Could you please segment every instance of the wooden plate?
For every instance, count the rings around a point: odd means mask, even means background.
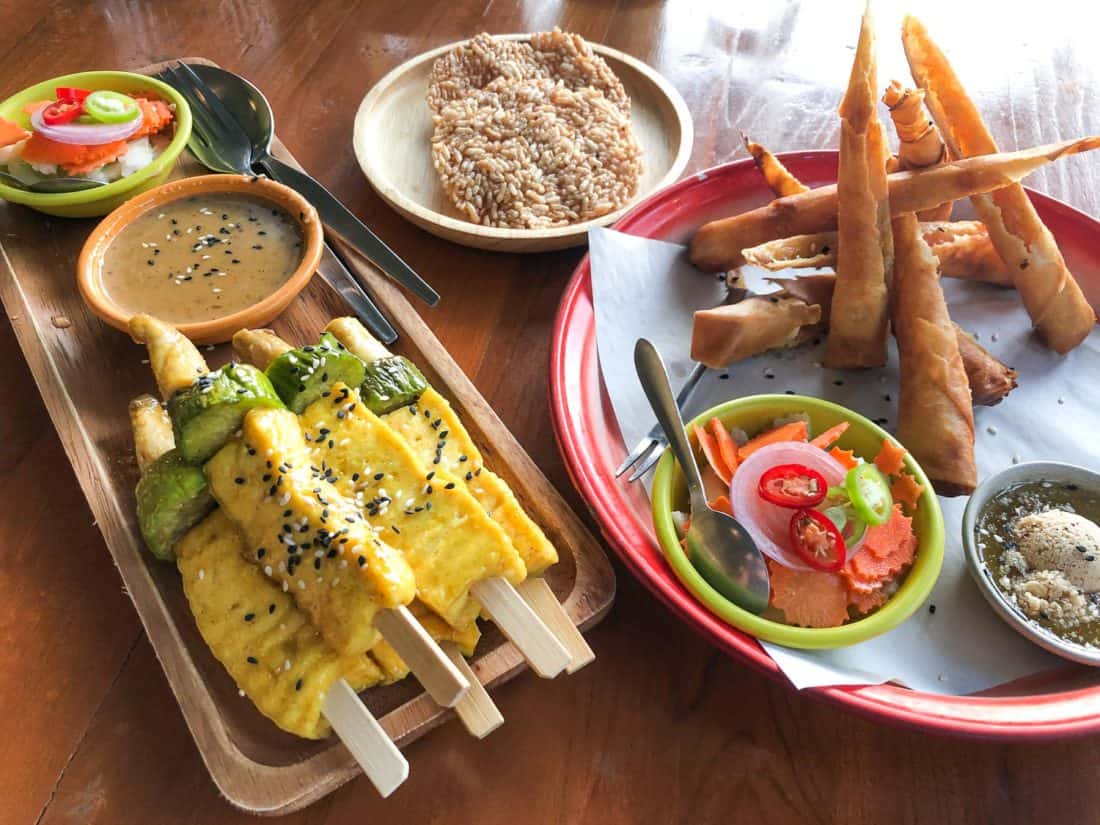
[[[586,256],[576,271],[559,306],[551,352],[551,406],[556,436],[575,486],[591,507],[608,540],[628,569],[680,618],[721,649],[772,678],[786,683],[786,678],[756,640],[709,612],[680,582],[667,563],[654,535],[649,501],[642,487],[613,476],[626,451],[616,419],[601,379],[597,355],[589,262]],[[918,729],[961,736],[1015,740],[1052,738],[1100,732],[1100,671],[1080,666],[1064,666],[964,697],[916,691],[893,685],[813,688],[802,692],[835,703],[873,719]],[[746,159],[701,172],[655,195],[623,218],[616,228],[626,233],[684,244],[702,223],[767,203],[774,199],[751,160]],[[1060,201],[1028,191],[1042,218],[1053,233],[1092,305],[1100,305],[1100,252],[1095,243],[1100,223]],[[837,152],[796,152],[780,156],[797,177],[812,187],[836,182]]]
[[[81,299],[75,284],[75,262],[94,221],[48,219],[25,208],[0,202],[0,298],[98,525],[210,773],[221,792],[232,804],[255,814],[284,814],[309,804],[361,773],[349,753],[336,739],[314,742],[283,733],[238,694],[235,684],[205,646],[195,626],[174,566],[158,563],[143,548],[134,517],[133,489],[137,479],[126,402],[140,393],[157,391],[142,348],[97,318]],[[433,384],[453,402],[491,466],[511,485],[521,502],[556,546],[562,560],[547,572],[547,580],[577,625],[587,628],[601,619],[614,600],[614,575],[601,548],[485,401],[398,289],[368,263],[345,250],[347,259],[402,336],[394,349],[415,361]],[[454,714],[437,707],[412,680],[363,693],[364,701],[399,745],[410,743]],[[340,297],[319,278],[315,278],[273,326],[291,342],[313,341],[331,317],[349,312]],[[491,687],[501,683],[526,668],[520,653],[494,628],[488,625],[471,664],[480,681]],[[174,173],[179,176],[206,172],[186,153]],[[230,360],[231,350],[227,344],[203,353],[216,366]],[[276,140],[274,154],[291,163],[293,159]],[[331,253],[327,253],[320,270],[334,265]]]
[[[440,184],[431,159],[432,115],[426,101],[428,79],[435,59],[463,43],[452,43],[418,56],[391,71],[374,86],[361,103],[355,119],[353,147],[362,170],[378,194],[407,219],[434,235],[463,245],[496,251],[537,252],[585,244],[589,227],[612,224],[634,204],[677,179],[685,168],[693,144],[693,126],[686,104],[675,88],[652,68],[629,55],[598,44],[591,44],[593,51],[603,57],[622,82],[631,99],[634,132],[643,151],[644,170],[637,197],[624,208],[596,219],[564,227],[545,229],[513,229],[482,226],[469,222],[452,206]],[[528,34],[500,35],[508,40],[527,40]]]

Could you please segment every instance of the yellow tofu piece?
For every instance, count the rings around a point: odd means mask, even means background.
[[[481,608],[469,593],[474,583],[498,576],[517,584],[525,578],[525,566],[509,539],[465,488],[442,470],[425,466],[398,434],[363,404],[357,391],[337,382],[329,395],[312,403],[300,417],[313,466],[344,495],[357,502],[373,525],[383,528],[384,539],[403,553],[415,577],[418,599],[454,628],[465,629],[475,620]]]
[[[528,575],[537,575],[558,561],[557,552],[538,525],[527,515],[505,481],[485,467],[482,456],[462,423],[447,400],[429,386],[416,404],[400,408],[382,417],[389,426],[398,433],[426,466],[444,471],[463,484],[489,515],[505,532],[525,564]]]
[[[323,696],[335,681],[344,677],[357,691],[384,680],[383,671],[365,655],[339,655],[327,644],[288,594],[243,557],[245,545],[236,527],[221,509],[215,511],[180,540],[175,549],[185,592],[201,636],[214,655],[257,708],[283,730],[310,739],[324,738],[331,729],[322,714]]]
[[[228,442],[204,468],[213,495],[244,537],[245,557],[290,594],[327,641],[340,654],[366,653],[380,637],[373,625],[377,611],[408,604],[416,594],[413,573],[400,552],[378,538],[374,527],[364,518],[355,502],[346,498],[312,468],[297,416],[287,410],[254,409],[244,418],[241,436]]]

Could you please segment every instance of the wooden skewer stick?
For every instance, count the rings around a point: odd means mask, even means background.
[[[375,626],[406,663],[434,701],[445,707],[452,707],[470,687],[468,681],[405,607],[380,612],[375,620]],[[195,376],[209,371],[205,360],[193,343],[171,326],[149,316],[139,315],[132,318],[129,325],[131,334],[136,341],[146,344],[150,358],[150,364],[163,396],[167,399],[177,390],[191,385]],[[280,341],[274,335],[271,340]]]
[[[595,654],[544,578],[540,577],[529,577],[517,587],[519,594],[569,652],[571,660],[565,671],[571,675],[595,660]]]
[[[335,732],[383,798],[387,797],[409,777],[409,766],[406,759],[346,681],[342,679],[334,683],[325,696],[323,702],[323,712]]]
[[[537,615],[511,584],[500,576],[474,583],[470,592],[484,607],[500,630],[518,648],[535,672],[543,678],[553,678],[562,672],[572,661],[569,652],[548,627]]]
[[[342,679],[332,685],[323,700],[322,711],[339,737],[382,795],[386,797],[407,778],[409,769],[406,760],[347,682]],[[166,413],[152,396],[142,396],[131,402],[129,410],[139,468],[143,475],[156,459],[174,447],[171,424]]]
[[[469,733],[480,739],[484,738],[504,722],[503,716],[459,649],[457,645],[451,642],[444,642],[441,646],[454,664],[469,681],[471,688],[454,707],[456,714]]]
[[[433,701],[444,707],[455,707],[474,683],[467,678],[405,606],[380,612],[373,623],[385,639],[405,662]]]

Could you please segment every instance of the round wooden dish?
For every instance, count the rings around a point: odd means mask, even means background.
[[[432,113],[426,101],[428,81],[434,60],[462,43],[452,43],[418,56],[391,71],[374,86],[361,103],[355,119],[353,145],[358,162],[371,185],[385,201],[411,222],[435,235],[462,245],[495,251],[534,252],[565,248],[585,243],[589,227],[612,224],[634,204],[678,179],[689,158],[693,141],[693,124],[684,100],[671,84],[652,68],[628,55],[599,44],[590,44],[619,77],[631,99],[633,128],[642,151],[644,168],[638,194],[630,204],[606,216],[568,226],[545,229],[514,229],[483,226],[469,222],[453,207],[439,183],[431,158]],[[530,34],[499,35],[506,40],[527,40]]]

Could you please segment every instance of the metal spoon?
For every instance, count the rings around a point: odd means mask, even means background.
[[[655,347],[645,338],[638,340],[635,349],[635,366],[644,391],[685,477],[690,496],[691,520],[686,542],[689,560],[708,583],[732,602],[754,613],[761,613],[769,603],[770,579],[764,559],[752,538],[735,518],[711,509],[708,505],[701,476],[670,386],[668,376],[661,358]]]
[[[106,185],[104,182],[83,178],[69,177],[49,178],[29,185],[6,172],[0,171],[0,180],[7,185],[27,191],[48,194],[73,192],[96,188]]]
[[[321,184],[308,175],[270,155],[270,148],[274,135],[274,115],[269,103],[260,90],[243,77],[216,66],[192,65],[191,69],[214,91],[219,101],[239,123],[252,142],[252,163],[262,168],[270,177],[298,191],[317,208],[326,227],[347,241],[391,278],[404,286],[432,307],[439,302],[439,294],[413,270]]]

